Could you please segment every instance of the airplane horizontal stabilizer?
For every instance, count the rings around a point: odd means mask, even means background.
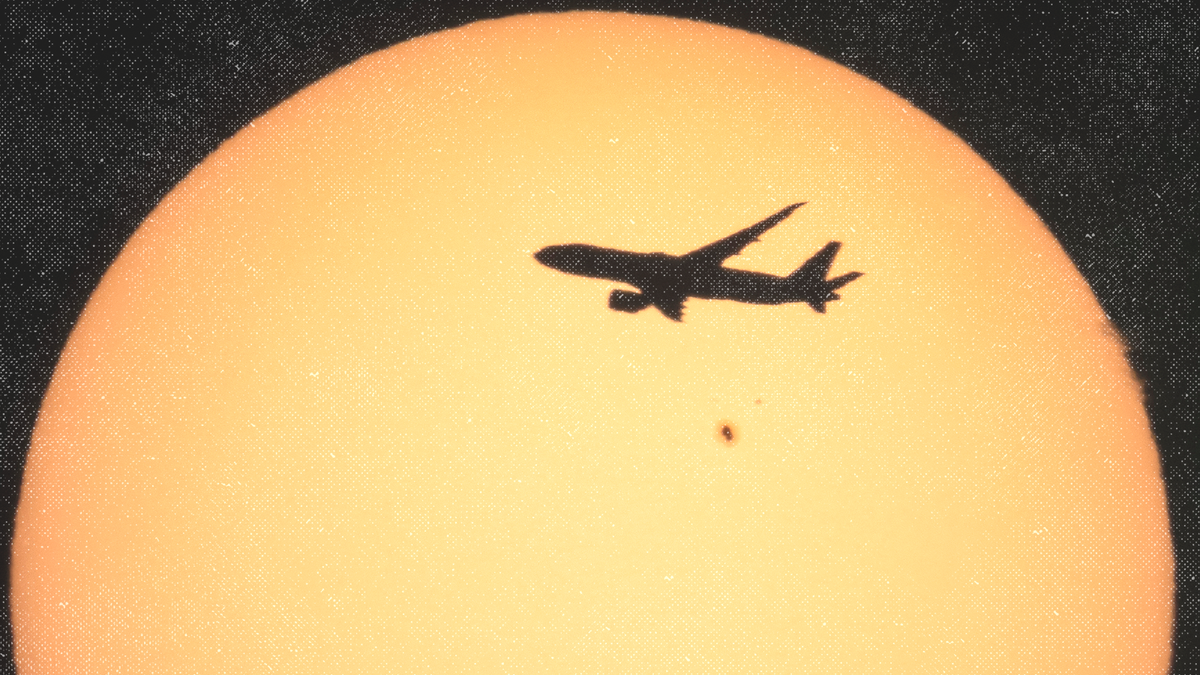
[[[833,291],[862,276],[862,272],[850,272],[831,279],[826,278],[830,267],[841,245],[839,241],[831,241],[791,274],[787,278],[805,296],[805,300],[817,313],[825,313],[828,302],[841,298]]]
[[[851,272],[825,281],[827,287],[831,290],[839,288],[864,275],[862,272]]]

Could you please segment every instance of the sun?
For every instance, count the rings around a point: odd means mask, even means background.
[[[808,51],[752,34],[690,21],[607,12],[513,16],[425,36],[371,55],[305,89],[230,138],[170,193],[140,227],[92,296],[62,355],[36,426],[19,505],[11,571],[17,666],[28,673],[513,672],[1166,673],[1170,655],[1173,562],[1158,454],[1124,349],[1085,282],[1033,211],[965,143],[893,93]],[[651,282],[610,265],[582,274],[600,250],[673,261],[700,250],[720,289],[675,284],[682,262]],[[803,201],[761,232],[752,226]],[[776,288],[738,295],[729,284]],[[553,261],[543,250],[588,253]]]

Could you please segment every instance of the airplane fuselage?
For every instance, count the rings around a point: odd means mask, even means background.
[[[550,245],[536,252],[533,257],[543,265],[568,274],[614,281],[637,287],[639,292],[617,289],[610,293],[609,308],[633,314],[653,304],[666,316],[676,321],[682,321],[684,303],[689,298],[725,300],[764,305],[804,302],[820,313],[825,313],[826,302],[840,298],[833,291],[862,275],[855,271],[832,279],[826,279],[826,274],[840,246],[839,242],[831,241],[787,277],[724,267],[722,263],[787,217],[804,203],[790,205],[756,224],[682,256],[660,253],[639,253],[584,244]]]
[[[536,255],[539,262],[554,269],[574,275],[610,280],[631,285],[653,298],[657,296],[671,297],[678,296],[714,300],[729,300],[746,303],[771,305],[807,301],[823,290],[819,287],[799,284],[786,277],[725,267],[703,267],[691,264],[682,257],[658,252],[644,253],[625,251],[583,244],[570,244],[546,247]]]

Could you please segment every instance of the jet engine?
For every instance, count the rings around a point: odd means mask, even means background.
[[[636,313],[649,306],[652,302],[645,294],[621,289],[616,289],[611,292],[609,299],[609,307],[614,310],[630,313]]]

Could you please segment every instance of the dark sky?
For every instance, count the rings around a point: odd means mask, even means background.
[[[1076,3],[986,2],[947,4],[908,2],[611,2],[607,3],[523,2],[456,3],[295,0],[286,2],[66,2],[10,0],[0,16],[0,393],[0,538],[7,551],[28,436],[59,351],[87,297],[128,236],[163,195],[226,137],[306,84],[370,52],[414,36],[486,18],[534,10],[605,9],[688,17],[750,30],[809,48],[889,87],[960,135],[999,171],[1053,230],[1126,338],[1132,363],[1144,382],[1153,428],[1161,450],[1176,544],[1178,597],[1176,674],[1200,672],[1200,605],[1199,560],[1200,470],[1195,452],[1200,384],[1199,262],[1200,244],[1200,15],[1181,2]],[[6,602],[0,635],[0,673],[13,672]]]

